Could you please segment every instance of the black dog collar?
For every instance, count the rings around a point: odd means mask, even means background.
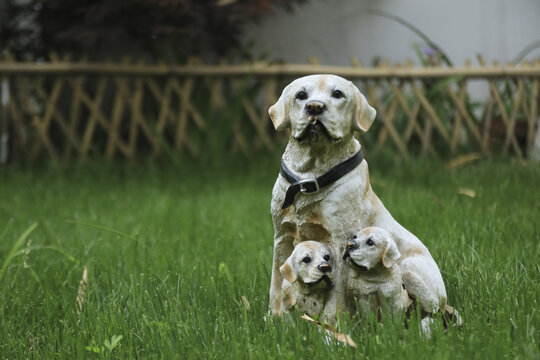
[[[333,167],[327,172],[315,179],[308,179],[302,180],[292,173],[285,165],[283,159],[281,161],[280,174],[291,184],[287,190],[282,209],[289,207],[292,204],[297,193],[301,192],[305,194],[313,194],[318,192],[322,188],[336,181],[354,169],[362,162],[364,158],[361,149],[358,153],[341,163]]]

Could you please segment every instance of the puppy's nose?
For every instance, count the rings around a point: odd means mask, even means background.
[[[309,115],[317,115],[322,113],[325,108],[325,104],[319,101],[311,101],[306,104],[306,109]]]
[[[328,263],[322,263],[324,264],[320,264],[318,267],[319,270],[324,273],[330,272],[332,268],[331,267]]]
[[[346,245],[346,250],[350,251],[355,249],[359,246],[354,242],[352,241],[348,241]]]

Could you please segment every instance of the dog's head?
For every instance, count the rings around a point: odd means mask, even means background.
[[[281,267],[280,270],[282,277],[291,283],[298,281],[307,286],[311,287],[320,284],[326,286],[331,284],[332,258],[328,248],[319,242],[313,241],[305,241],[298,244],[294,249],[292,253]]]
[[[270,117],[276,130],[291,129],[291,137],[300,142],[315,143],[321,141],[335,142],[353,135],[354,130],[367,131],[375,119],[376,111],[368,104],[366,99],[352,82],[335,75],[312,75],[297,79],[285,87],[278,101],[268,111]]]
[[[378,267],[382,264],[386,268],[392,267],[401,256],[396,244],[389,232],[381,228],[373,227],[369,227],[362,230],[351,240],[347,242],[345,251],[343,258],[350,267],[358,271],[367,271]]]

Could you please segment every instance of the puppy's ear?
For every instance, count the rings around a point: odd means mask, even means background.
[[[376,110],[369,105],[364,95],[353,85],[355,90],[356,106],[356,117],[354,123],[355,130],[358,130],[363,132],[367,132],[371,126],[376,116]]]
[[[294,283],[297,279],[297,274],[293,266],[292,261],[292,257],[289,257],[286,261],[280,268],[280,272],[283,278],[287,280],[290,284]]]
[[[285,88],[282,94],[276,103],[269,108],[268,113],[271,120],[273,124],[275,129],[278,131],[284,130],[290,126],[289,107],[289,103],[287,100],[287,93],[288,88]]]
[[[385,267],[388,268],[392,267],[401,256],[401,254],[398,249],[396,244],[393,240],[389,239],[388,238],[385,242],[385,247],[382,254],[382,262]]]

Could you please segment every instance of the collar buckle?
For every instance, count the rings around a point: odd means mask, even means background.
[[[300,187],[300,191],[305,194],[313,194],[319,192],[320,188],[317,179],[305,179],[307,180],[302,180],[298,181],[298,183]]]

